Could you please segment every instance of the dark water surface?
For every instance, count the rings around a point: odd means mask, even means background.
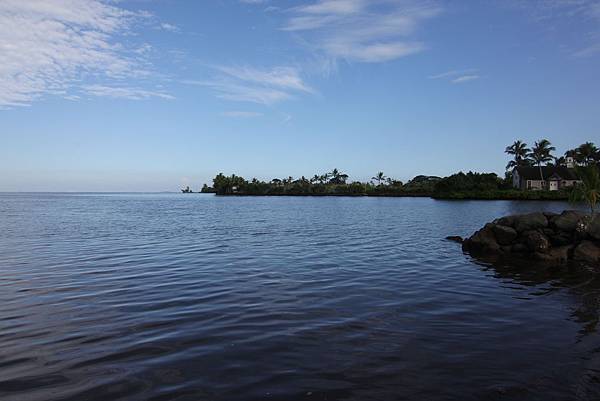
[[[0,194],[0,399],[4,401],[49,400],[490,400],[600,400],[600,338],[597,332],[600,285],[588,276],[573,273],[563,277],[553,272],[530,273],[477,263],[461,252],[458,245],[441,239],[450,234],[466,235],[497,216],[534,210],[561,210],[570,206],[561,203],[448,201],[404,198],[226,198],[209,195],[135,194]]]

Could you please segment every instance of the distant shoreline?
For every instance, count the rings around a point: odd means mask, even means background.
[[[514,201],[568,201],[568,194],[551,191],[533,191],[529,192],[515,191],[499,192],[490,193],[482,192],[460,192],[439,194],[399,193],[382,193],[378,194],[368,193],[359,194],[339,193],[261,193],[257,194],[251,193],[227,193],[219,194],[211,192],[220,197],[354,197],[376,197],[399,198],[428,198],[438,200],[486,200],[495,201],[499,200]]]

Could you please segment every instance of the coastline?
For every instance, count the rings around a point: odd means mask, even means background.
[[[206,193],[212,193],[217,196],[232,197],[281,197],[285,196],[294,197],[371,197],[408,198],[430,198],[436,200],[487,200],[492,201],[503,200],[512,201],[516,200],[527,201],[559,201],[563,202],[569,200],[568,194],[560,192],[543,191],[537,191],[525,192],[515,191],[481,192],[472,191],[468,192],[432,193],[326,193],[247,193],[241,192],[231,193],[205,192]]]

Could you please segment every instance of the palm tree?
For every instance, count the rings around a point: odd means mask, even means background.
[[[340,173],[337,168],[332,169],[334,170],[328,175],[331,177],[330,182],[333,183],[337,183],[339,179]]]
[[[592,217],[594,216],[596,205],[600,199],[600,175],[599,170],[596,166],[592,165],[593,166],[579,167],[576,169],[581,183],[576,185],[570,195],[571,202],[584,201],[589,205],[591,211]]]
[[[516,167],[522,166],[531,164],[528,158],[530,151],[526,144],[520,140],[516,140],[511,146],[506,147],[505,152],[515,157],[506,165],[506,170]]]
[[[547,139],[543,139],[535,143],[529,154],[529,156],[533,161],[539,168],[541,180],[544,180],[542,168],[542,164],[548,163],[553,160],[551,152],[556,150]]]
[[[384,173],[380,171],[380,172],[377,173],[376,176],[372,177],[372,179],[378,181],[378,185],[381,185],[381,182],[386,180],[384,179],[388,178],[384,175]]]
[[[557,167],[561,166],[565,166],[567,162],[564,156],[560,156],[562,157],[556,157],[552,158],[554,159],[552,163],[553,163],[553,165]]]
[[[593,162],[596,155],[598,151],[598,149],[594,144],[590,142],[586,142],[578,147],[576,150],[582,163],[585,165],[587,165]]]
[[[313,184],[320,181],[320,176],[319,176],[315,174],[311,179],[310,182]]]
[[[332,184],[345,184],[346,180],[348,179],[348,175],[344,173],[343,173],[336,168],[328,175],[332,178],[328,181]]]

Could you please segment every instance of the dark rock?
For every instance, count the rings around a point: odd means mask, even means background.
[[[518,234],[515,229],[508,226],[498,225],[494,225],[492,229],[498,244],[503,245],[509,245],[517,238]]]
[[[575,231],[577,227],[577,223],[584,217],[584,214],[576,211],[565,211],[559,215],[555,217],[550,220],[551,225],[560,231],[571,232]]]
[[[500,247],[495,238],[493,231],[494,224],[486,224],[482,229],[478,231],[467,241],[463,241],[463,250],[467,250],[471,252],[477,253],[481,253],[488,252],[495,253],[499,251]]]
[[[515,220],[515,216],[506,216],[495,220],[494,222],[495,224],[505,226],[514,228]]]
[[[574,240],[573,239],[572,235],[564,232],[560,232],[556,234],[549,236],[549,239],[553,247],[554,246],[562,246],[570,244],[572,244]]]
[[[554,230],[550,228],[544,228],[540,230],[541,233],[548,237],[552,236],[557,235],[557,232]]]
[[[449,236],[445,238],[447,240],[459,243],[463,243],[464,240],[463,239],[461,236]]]
[[[530,252],[535,252],[544,253],[548,252],[550,247],[550,243],[548,239],[541,233],[537,231],[526,231],[523,235],[524,242]]]
[[[540,261],[548,263],[559,264],[557,265],[563,264],[567,262],[569,258],[569,254],[572,247],[570,246],[564,246],[560,247],[552,248],[545,253],[538,252],[534,253],[534,258]]]
[[[588,232],[588,229],[592,222],[590,216],[586,215],[584,215],[577,223],[575,230],[576,236],[581,239],[583,239],[587,236]]]
[[[486,257],[490,260],[495,257],[515,261],[519,260],[528,261],[534,265],[536,261],[555,266],[563,265],[572,259],[597,266],[600,273],[600,215],[593,219],[588,215],[575,211],[565,211],[559,215],[550,213],[535,213],[503,217],[487,224],[469,238],[464,239],[462,249],[476,256]],[[460,241],[460,237],[447,237],[451,240]]]
[[[529,251],[526,245],[522,243],[517,243],[511,246],[511,252],[516,253],[525,253]]]
[[[527,231],[539,229],[544,228],[548,226],[548,221],[543,213],[531,213],[522,215],[514,216],[514,228],[520,233]]]
[[[575,248],[573,256],[575,260],[595,264],[600,263],[600,249],[597,245],[590,241],[583,241]]]
[[[591,219],[591,220],[587,226],[586,230],[588,235],[593,238],[597,240],[600,240],[600,215],[596,214],[595,215],[593,219]]]

